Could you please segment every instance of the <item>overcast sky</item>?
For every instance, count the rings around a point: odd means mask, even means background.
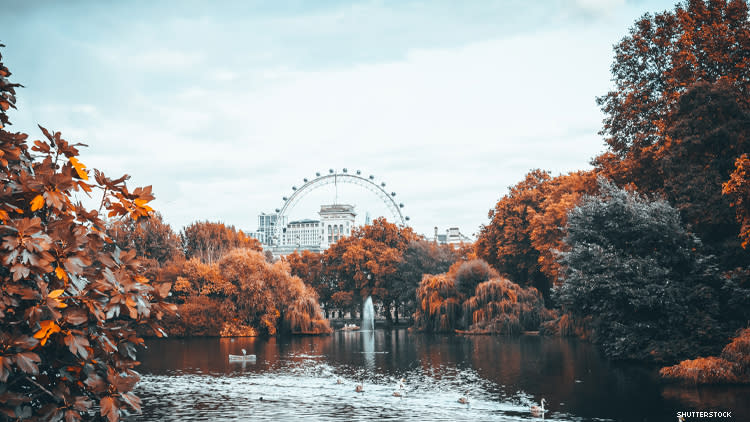
[[[125,2],[4,0],[0,9],[0,40],[5,64],[13,71],[12,81],[23,84],[10,129],[41,137],[37,123],[62,133],[65,139],[87,143],[80,161],[113,177],[130,173],[129,187],[152,185],[157,198],[153,205],[176,230],[197,220],[221,221],[246,230],[256,230],[258,212],[273,212],[304,178],[333,169],[363,170],[395,192],[416,231],[431,235],[433,228],[457,227],[470,236],[488,221],[487,211],[531,169],[540,168],[558,174],[589,167],[589,160],[606,149],[599,132],[603,117],[594,100],[611,89],[612,47],[642,13],[673,9],[675,0],[424,1],[131,1]],[[313,214],[320,202],[333,202],[333,194],[323,189],[301,201],[296,213]],[[376,197],[351,194],[360,214],[379,214]]]

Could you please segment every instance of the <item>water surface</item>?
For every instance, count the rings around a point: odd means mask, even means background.
[[[702,410],[732,411],[733,420],[750,420],[750,388],[738,386],[705,388],[666,386],[658,383],[653,368],[630,364],[611,364],[592,345],[578,340],[527,336],[516,338],[489,336],[451,336],[416,334],[401,330],[371,332],[339,332],[325,337],[156,339],[147,341],[148,349],[140,354],[142,379],[136,390],[143,400],[144,413],[133,420],[159,421],[288,420],[489,420],[512,421],[542,420],[531,415],[529,406],[545,398],[548,405],[544,421],[673,421],[677,411]],[[256,362],[237,363],[228,361],[228,354],[241,354],[242,348],[257,356]],[[405,378],[406,391],[404,397],[391,396],[400,378]],[[470,403],[464,406],[457,401],[467,390]],[[355,385],[362,383],[364,393],[355,393]]]

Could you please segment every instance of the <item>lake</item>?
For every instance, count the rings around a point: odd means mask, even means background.
[[[130,419],[150,421],[312,420],[333,421],[364,420],[488,420],[511,421],[542,420],[532,416],[528,408],[545,397],[547,405],[546,421],[675,421],[677,411],[704,410],[732,411],[732,420],[750,420],[750,386],[682,387],[659,384],[654,369],[641,365],[614,363],[605,360],[593,345],[579,340],[544,337],[455,336],[412,333],[401,329],[369,332],[337,332],[328,337],[147,339],[148,349],[140,352],[142,380],[135,391],[143,400],[143,414]],[[258,357],[255,362],[228,362],[228,354],[241,354],[243,348]],[[400,378],[405,378],[405,392],[402,398],[392,395]],[[469,405],[456,401],[468,391]],[[365,392],[355,393],[355,385],[362,383]]]

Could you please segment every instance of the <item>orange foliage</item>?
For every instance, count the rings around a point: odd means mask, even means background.
[[[734,369],[734,365],[724,359],[716,357],[708,357],[682,361],[680,364],[663,368],[659,372],[661,377],[666,379],[677,380],[691,384],[707,384],[738,383],[739,379]]]
[[[723,350],[720,357],[709,357],[683,361],[676,365],[662,368],[659,373],[663,378],[678,381],[689,384],[713,384],[750,383],[750,329],[746,328],[741,331]]]
[[[583,195],[594,195],[597,190],[597,180],[596,173],[591,171],[578,171],[556,177],[545,183],[545,196],[537,212],[532,217],[530,223],[530,234],[531,244],[538,253],[538,262],[540,270],[553,284],[560,284],[559,273],[559,265],[557,261],[557,251],[563,250],[564,245],[563,238],[565,234],[564,229],[567,223],[568,212],[578,205]]]
[[[357,305],[361,304],[367,296],[371,296],[386,308],[385,315],[390,321],[392,308],[397,305],[401,295],[399,288],[401,284],[399,269],[404,253],[412,242],[420,238],[408,227],[400,227],[387,221],[382,217],[374,220],[372,224],[355,229],[351,236],[343,238],[329,247],[323,255],[323,283],[337,293],[331,295],[331,301],[338,305],[350,302]]]
[[[175,306],[165,302],[172,285],[145,278],[142,263],[133,250],[126,251],[111,246],[112,241],[105,233],[104,213],[109,218],[135,221],[151,214],[152,187],[129,189],[126,184],[127,175],[112,180],[96,169],[88,170],[78,159],[80,144],[70,143],[59,133],[39,127],[44,138],[28,143],[28,134],[7,132],[3,127],[10,124],[5,111],[15,107],[15,85],[6,80],[10,75],[0,57],[0,244],[0,356],[0,420],[63,420],[74,421],[96,417],[96,412],[114,422],[127,411],[140,411],[140,399],[132,392],[140,377],[133,369],[137,364],[136,349],[144,344],[136,329],[147,325],[158,336],[164,335],[159,323],[164,314],[173,312]],[[101,192],[100,209],[88,210],[76,197],[94,192]]]
[[[439,275],[425,275],[416,292],[418,305],[414,318],[414,326],[416,330],[436,332],[453,332],[457,325],[461,314],[461,308],[459,296],[453,279],[444,274]]]
[[[739,236],[742,241],[742,247],[747,248],[750,243],[750,156],[747,154],[742,154],[735,162],[735,168],[731,175],[729,180],[723,184],[722,194],[730,196],[731,200],[731,205],[735,208],[737,221],[741,224],[740,232]]]
[[[556,251],[563,249],[564,229],[569,211],[578,205],[583,195],[596,193],[597,186],[595,172],[579,171],[551,178],[548,172],[534,169],[526,175],[525,179],[509,189],[509,193],[500,199],[488,215],[491,219],[489,224],[482,227],[476,243],[476,255],[488,262],[502,274],[524,286],[534,286],[546,296],[553,284],[558,284],[559,268],[556,259]]]
[[[540,332],[545,335],[567,337],[577,337],[583,339],[590,339],[593,332],[591,326],[592,319],[591,316],[581,319],[575,319],[569,314],[566,313],[556,318],[545,322],[540,326]]]
[[[184,252],[187,259],[195,257],[206,263],[212,263],[217,261],[226,253],[233,249],[240,248],[246,248],[261,251],[262,249],[259,241],[247,235],[242,231],[236,230],[234,226],[204,221],[202,222],[196,222],[183,229],[181,234]]]
[[[498,334],[511,335],[519,334],[523,331],[537,330],[542,322],[552,318],[552,313],[544,308],[542,296],[534,287],[524,289],[508,280],[503,278],[495,278],[480,284],[476,287],[475,295],[464,302],[464,313],[470,320],[469,331]]]
[[[293,333],[308,333],[323,334],[331,331],[317,304],[317,296],[312,288],[305,285],[300,278],[289,275],[289,265],[281,260],[272,264],[267,262],[261,252],[248,249],[236,249],[226,254],[218,264],[222,276],[237,288],[235,299],[238,314],[245,316],[246,323],[271,335],[275,334],[282,324]]]

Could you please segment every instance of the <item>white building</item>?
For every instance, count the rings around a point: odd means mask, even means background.
[[[261,213],[258,217],[258,228],[255,232],[250,232],[249,235],[259,240],[263,245],[271,245],[278,217],[278,214],[271,214]]]
[[[258,237],[266,249],[271,250],[275,257],[283,256],[296,251],[309,250],[315,252],[322,252],[342,238],[351,234],[355,226],[355,217],[354,206],[346,204],[333,204],[329,205],[322,205],[319,212],[320,220],[305,219],[293,221],[285,224],[281,230],[281,237],[278,245],[273,244],[273,229],[277,221],[277,215],[259,214],[259,228],[256,233],[263,238]]]
[[[458,227],[452,227],[446,230],[445,234],[438,234],[438,227],[434,227],[434,238],[430,239],[430,240],[440,244],[451,244],[470,243],[473,241],[469,238],[461,233]]]
[[[292,246],[303,249],[318,249],[321,245],[323,234],[321,221],[316,220],[305,219],[288,223],[282,234],[281,245]]]
[[[323,233],[323,238],[321,243],[322,249],[327,249],[329,245],[335,243],[340,239],[346,236],[349,236],[354,228],[356,214],[354,211],[354,206],[346,204],[333,204],[331,205],[322,205],[319,214],[321,218]]]

